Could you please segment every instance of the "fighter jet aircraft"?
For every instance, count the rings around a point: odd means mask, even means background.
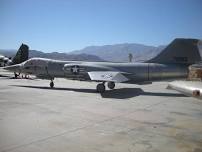
[[[54,86],[53,78],[64,78],[77,80],[94,81],[99,82],[96,88],[97,92],[102,93],[106,90],[105,85],[106,82],[109,89],[115,89],[115,83],[128,83],[139,84],[168,79],[183,78],[187,76],[188,71],[187,67],[191,64],[201,61],[200,50],[201,41],[196,39],[183,39],[179,38],[170,43],[162,52],[152,59],[145,63],[121,63],[99,62],[93,62],[71,61],[63,61],[41,58],[32,58],[20,64],[15,65],[6,67],[4,69],[16,72],[35,75],[39,78],[44,79],[50,79],[50,87],[53,88]]]
[[[0,55],[0,65],[4,67],[5,66],[7,66],[19,64],[27,60],[28,60],[29,52],[29,47],[27,45],[23,44],[22,44],[18,50],[16,54],[13,58],[12,60],[6,57]],[[14,72],[15,77],[16,77],[20,74],[17,74],[17,72]]]

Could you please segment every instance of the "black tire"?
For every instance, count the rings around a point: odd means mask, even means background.
[[[115,83],[113,82],[108,82],[107,86],[108,86],[109,89],[114,89],[115,87]]]
[[[54,86],[54,82],[52,80],[50,83],[50,87],[53,88]]]
[[[101,93],[105,92],[105,85],[101,83],[102,84],[98,84],[96,89],[97,91],[97,92]]]

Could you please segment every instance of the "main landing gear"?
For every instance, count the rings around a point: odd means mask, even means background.
[[[54,87],[54,83],[53,80],[51,80],[50,85],[51,89],[52,88]]]
[[[101,83],[99,83],[96,88],[96,89],[98,93],[102,93],[105,92],[106,88],[105,87],[105,82]],[[115,87],[115,83],[113,82],[108,82],[107,86],[108,86],[109,89],[114,89]]]
[[[115,87],[115,83],[113,82],[108,82],[108,84],[107,84],[109,89],[114,89]]]
[[[96,88],[97,92],[100,93],[106,92],[105,91],[105,86],[104,82],[99,84],[98,84]]]

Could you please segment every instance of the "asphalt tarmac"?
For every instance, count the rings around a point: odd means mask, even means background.
[[[116,84],[116,90],[108,90],[102,94],[96,93],[95,89],[97,83],[93,82],[76,81],[63,79],[55,79],[55,88],[50,89],[48,80],[30,79],[11,79],[12,74],[0,72],[0,75],[7,75],[0,78],[0,152],[188,152],[202,152],[202,100],[195,99],[191,97],[187,97],[173,90],[166,89],[168,82],[156,82],[148,85]]]

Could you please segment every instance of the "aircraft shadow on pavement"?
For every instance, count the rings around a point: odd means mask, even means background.
[[[120,99],[124,99],[131,98],[137,96],[154,96],[171,97],[186,97],[185,95],[176,93],[169,93],[151,92],[146,92],[144,91],[140,88],[118,88],[120,89],[108,90],[104,91],[106,92],[99,94],[104,98],[109,98]],[[86,93],[96,93],[98,94],[95,89],[90,89],[72,88],[53,88],[42,86],[36,86],[18,85],[10,85],[13,86],[17,87],[34,88],[38,89],[55,90],[72,91]]]
[[[12,86],[19,87],[32,88],[39,89],[52,90],[56,90],[71,91],[79,92],[88,93],[96,93],[96,91],[92,89],[88,89],[74,88],[64,88],[60,87],[56,88],[57,87],[52,88],[44,86],[35,86],[21,85],[10,85]]]
[[[103,93],[100,95],[104,98],[115,98],[120,99],[131,98],[137,96],[154,96],[171,97],[186,97],[185,95],[176,93],[166,93],[150,92],[146,92],[140,88],[119,88],[121,89],[108,90],[104,93]]]

